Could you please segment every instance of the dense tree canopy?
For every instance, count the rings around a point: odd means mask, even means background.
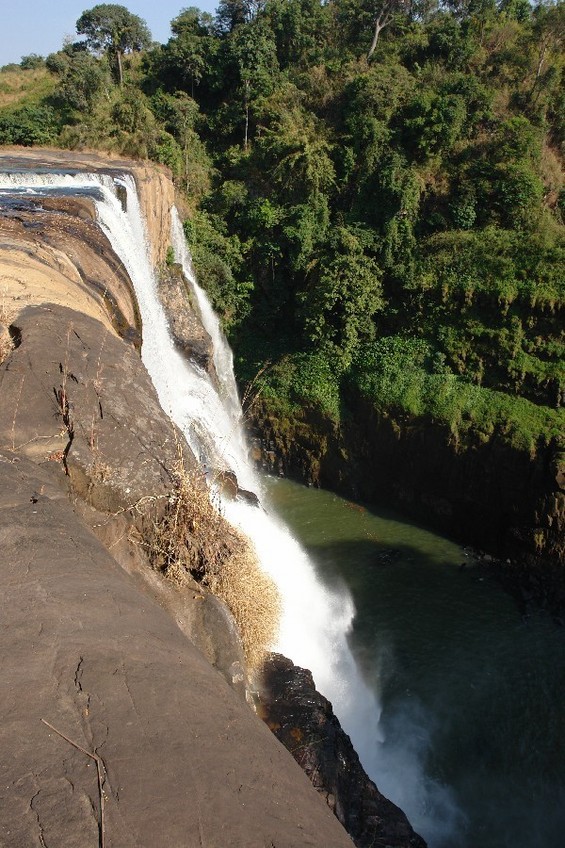
[[[543,0],[532,7],[527,0],[460,0],[222,0],[215,17],[190,7],[178,11],[168,44],[150,46],[146,24],[121,6],[102,4],[81,15],[76,30],[87,39],[48,57],[46,73],[55,76],[55,95],[0,111],[0,138],[28,143],[49,140],[71,145],[100,145],[132,155],[149,156],[170,166],[192,209],[186,227],[201,281],[208,289],[235,346],[240,378],[251,378],[261,368],[264,393],[280,404],[311,404],[336,417],[352,392],[361,392],[379,406],[441,419],[457,431],[474,418],[468,410],[472,399],[508,438],[552,439],[565,397],[564,337],[565,91],[563,80],[564,2]]]

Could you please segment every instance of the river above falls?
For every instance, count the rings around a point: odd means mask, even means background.
[[[349,642],[366,682],[376,693],[382,709],[380,720],[381,741],[375,739],[374,750],[360,752],[361,758],[382,792],[404,809],[415,829],[427,839],[431,848],[548,848],[565,843],[565,632],[543,614],[523,620],[513,600],[490,578],[477,569],[460,566],[468,560],[462,547],[382,509],[360,506],[324,491],[309,489],[285,480],[268,479],[266,486],[273,505],[310,554],[321,579],[335,588],[346,584],[357,609]]]

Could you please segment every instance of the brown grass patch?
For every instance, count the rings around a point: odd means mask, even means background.
[[[18,69],[2,71],[0,75],[0,108],[17,107],[36,104],[43,98],[53,93],[57,84],[56,80],[45,67],[31,70]]]
[[[9,320],[9,315],[5,297],[0,294],[0,364],[5,359],[14,347],[13,341],[8,330]]]
[[[280,611],[280,596],[272,579],[261,570],[256,553],[248,539],[238,530],[231,526],[211,502],[202,474],[197,470],[188,472],[181,458],[174,467],[173,490],[162,515],[151,518],[149,532],[145,532],[150,559],[153,566],[179,585],[186,585],[190,577],[200,582],[225,603],[232,613],[239,630],[247,662],[252,670],[260,666],[276,635]]]

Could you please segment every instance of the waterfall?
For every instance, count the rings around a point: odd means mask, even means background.
[[[226,468],[234,471],[240,484],[261,494],[263,506],[266,500],[261,485],[248,458],[241,421],[241,413],[232,367],[232,355],[204,292],[195,281],[179,218],[174,210],[172,238],[176,256],[197,299],[204,324],[214,343],[214,362],[221,391],[205,371],[187,360],[175,348],[158,295],[144,224],[134,180],[129,174],[117,179],[101,174],[0,174],[0,192],[39,193],[53,191],[91,193],[100,225],[128,272],[136,293],[143,326],[142,358],[157,391],[162,408],[182,430],[195,455],[210,468]],[[282,615],[277,644],[271,646],[312,671],[318,689],[328,698],[369,774],[375,774],[380,710],[376,697],[362,679],[346,640],[356,611],[346,586],[329,589],[318,576],[311,560],[284,524],[268,511],[242,502],[225,502],[225,517],[244,531],[254,545],[263,569],[275,580],[282,599]],[[125,211],[115,191],[117,183],[128,194]]]
[[[172,209],[172,241],[176,259],[182,266],[185,278],[190,285],[195,295],[201,315],[203,325],[212,340],[214,365],[219,382],[223,402],[232,418],[243,443],[245,442],[241,424],[241,406],[233,371],[233,354],[225,336],[221,330],[218,319],[211,306],[209,299],[196,280],[181,221],[176,208]]]
[[[331,590],[317,577],[314,567],[307,554],[283,523],[270,510],[260,510],[245,503],[232,500],[224,503],[223,508],[227,519],[243,530],[253,543],[263,570],[269,574],[278,587],[283,603],[282,614],[277,644],[272,647],[290,658],[296,663],[311,670],[318,688],[330,700],[345,729],[351,737],[361,759],[368,766],[380,737],[378,727],[380,712],[375,696],[362,680],[347,643],[347,634],[351,628],[355,612],[351,595],[344,585],[339,591]],[[205,293],[197,283],[178,214],[173,210],[172,237],[175,254],[199,304],[203,323],[214,343],[214,362],[220,387],[220,393],[228,410],[239,443],[245,446],[240,403],[233,371],[233,355]],[[250,462],[246,459],[245,469],[238,470],[238,478],[247,487],[261,494],[261,500],[265,504],[266,496]]]

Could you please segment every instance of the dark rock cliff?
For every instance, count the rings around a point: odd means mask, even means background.
[[[472,441],[464,445],[455,443],[449,431],[441,425],[381,414],[358,399],[354,407],[339,427],[319,414],[306,410],[293,420],[281,419],[260,401],[254,406],[252,422],[258,445],[256,457],[262,465],[273,472],[288,475],[312,485],[333,489],[349,497],[391,505],[457,539],[484,549],[501,558],[519,558],[531,567],[554,570],[565,564],[565,457],[557,445],[541,448],[534,455],[511,448],[502,437],[495,434],[486,442]]]
[[[182,351],[185,356],[214,377],[213,356],[212,342],[201,321],[198,309],[184,279],[181,266],[176,264],[169,264],[162,268],[159,281],[159,297],[164,309],[169,326],[170,332],[176,346]]]
[[[381,794],[365,772],[348,736],[342,729],[329,701],[316,690],[311,671],[295,666],[288,658],[278,654],[272,654],[266,664],[260,689],[260,708],[265,721],[309,776],[313,784],[351,836],[357,848],[401,848],[425,848],[425,841],[415,833],[402,811]]]

